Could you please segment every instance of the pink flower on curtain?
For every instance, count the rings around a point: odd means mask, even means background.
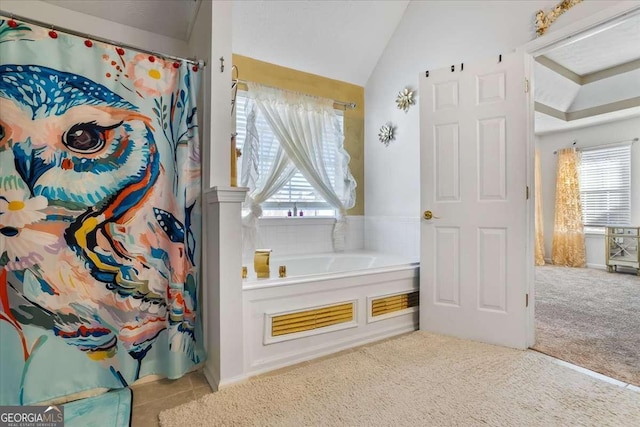
[[[138,54],[127,64],[127,74],[133,81],[135,88],[142,93],[151,96],[156,96],[169,93],[173,91],[175,87],[177,76],[177,71],[172,62],[165,61],[157,57],[144,54]]]

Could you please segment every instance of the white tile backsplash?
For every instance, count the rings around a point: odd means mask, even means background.
[[[405,256],[414,261],[418,261],[420,252],[420,217],[381,217],[347,216],[347,229],[345,250],[350,251],[364,249]],[[332,236],[335,220],[328,218],[260,218],[257,240],[257,247],[272,249],[275,256],[333,252],[333,243]]]
[[[407,257],[413,261],[418,261],[420,254],[420,217],[397,217],[375,216],[366,216],[364,219],[364,234],[365,238],[364,249],[369,250],[400,255]]]
[[[257,247],[272,249],[274,255],[297,255],[315,253],[333,252],[333,241],[332,237],[335,220],[330,218],[260,218],[257,239]],[[364,248],[364,216],[347,216],[346,250],[360,250]]]

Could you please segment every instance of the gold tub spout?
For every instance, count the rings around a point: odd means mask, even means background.
[[[242,266],[242,279],[246,279],[248,274],[248,270],[246,266]]]
[[[271,249],[256,249],[254,257],[254,269],[257,275],[257,278],[270,278],[270,268],[269,264]]]
[[[279,266],[279,277],[281,278],[285,278],[287,274],[286,271],[286,265],[283,265]]]

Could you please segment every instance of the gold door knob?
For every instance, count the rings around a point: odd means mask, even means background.
[[[423,217],[425,220],[438,219],[438,217],[434,216],[432,212],[429,210],[425,210],[423,214]]]

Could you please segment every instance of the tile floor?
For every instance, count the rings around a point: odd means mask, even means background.
[[[199,398],[204,395],[212,392],[211,388],[207,382],[203,374],[199,371],[195,371],[190,373],[179,379],[175,380],[169,380],[165,379],[138,385],[132,386],[133,394],[132,427],[154,427],[158,426],[158,414],[163,410],[172,408]]]
[[[199,398],[213,391],[200,371],[196,371],[188,374],[177,380],[160,380],[139,385],[133,386],[133,400],[132,427],[158,427],[158,415],[162,410],[169,409]],[[640,393],[640,387],[622,382],[576,365],[536,352],[552,360],[556,363],[606,382]],[[281,374],[287,371],[306,365],[354,351],[361,347],[355,347],[309,361],[286,367],[263,374],[249,379],[251,381],[263,377]],[[378,342],[367,344],[362,347],[378,344]],[[393,337],[384,340],[390,340],[398,337]]]

